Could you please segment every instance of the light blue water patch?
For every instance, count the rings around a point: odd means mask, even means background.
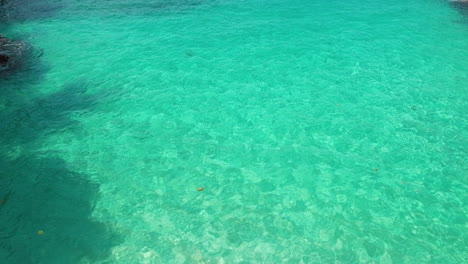
[[[200,0],[170,1],[85,1],[65,0],[40,3],[54,11],[45,15],[13,20],[3,29],[12,36],[22,36],[44,51],[43,56],[24,66],[22,72],[1,81],[2,175],[1,195],[6,195],[0,209],[2,220],[0,257],[11,263],[462,263],[466,261],[466,95],[468,59],[468,28],[462,14],[445,1],[333,1],[275,0],[218,1]]]

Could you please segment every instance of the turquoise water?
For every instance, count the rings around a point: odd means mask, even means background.
[[[135,0],[49,0],[21,2],[0,27],[6,36],[27,40],[44,54],[39,58],[31,58],[18,73],[0,80],[1,177],[0,238],[0,263],[277,263],[467,263],[466,170],[467,137],[468,19],[448,2],[432,0],[348,1],[326,0],[166,0],[153,1]]]

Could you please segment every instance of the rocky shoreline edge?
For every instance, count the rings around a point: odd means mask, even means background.
[[[20,65],[22,61],[29,49],[28,45],[24,42],[20,41],[11,40],[0,34],[0,72],[12,70],[16,69]]]

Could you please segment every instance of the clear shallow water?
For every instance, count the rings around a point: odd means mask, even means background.
[[[25,66],[19,74],[1,81],[1,193],[6,201],[0,208],[0,257],[10,263],[461,263],[466,261],[466,94],[468,59],[468,27],[462,14],[444,1],[264,1],[258,0],[236,1],[64,1],[23,4],[2,31],[25,39],[44,50],[42,57]]]

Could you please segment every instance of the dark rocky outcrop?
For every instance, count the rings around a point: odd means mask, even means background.
[[[468,0],[459,0],[457,1],[450,1],[451,5],[458,10],[466,17],[468,17]]]
[[[25,55],[28,50],[27,44],[21,41],[15,41],[7,38],[0,34],[0,72],[6,71],[13,70],[20,66],[21,62]]]

